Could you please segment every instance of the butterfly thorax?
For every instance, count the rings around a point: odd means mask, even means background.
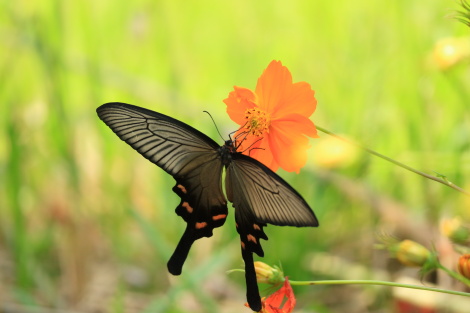
[[[218,150],[218,152],[221,158],[222,162],[224,166],[228,166],[232,161],[232,154],[237,153],[238,153],[234,144],[232,140],[226,140],[224,145],[220,146]]]

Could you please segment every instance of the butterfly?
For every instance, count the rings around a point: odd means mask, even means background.
[[[258,161],[237,151],[237,142],[230,139],[221,146],[204,134],[189,125],[168,116],[143,108],[128,104],[115,102],[104,104],[97,109],[98,116],[121,139],[146,158],[164,170],[177,181],[172,190],[182,199],[175,211],[188,224],[173,254],[167,264],[169,272],[174,275],[179,275],[193,243],[203,237],[212,237],[214,229],[223,225],[228,214],[227,199],[231,202],[235,210],[236,227],[241,239],[241,252],[245,265],[245,277],[247,289],[247,300],[251,310],[261,311],[261,303],[253,260],[253,252],[262,258],[264,254],[259,239],[268,239],[262,228],[269,224],[281,226],[314,227],[319,225],[315,214],[300,194],[279,176]],[[226,169],[225,185],[226,197],[222,190],[222,169]]]

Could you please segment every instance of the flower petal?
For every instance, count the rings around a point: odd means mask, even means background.
[[[265,166],[269,168],[274,172],[276,172],[279,167],[279,165],[275,159],[271,150],[269,142],[268,137],[264,137],[260,142],[258,149],[252,149],[249,154],[249,155],[265,165]]]
[[[279,61],[273,60],[268,66],[258,80],[255,92],[258,97],[258,107],[263,110],[270,113],[275,111],[278,105],[282,105],[281,100],[283,95],[290,92],[292,84],[292,76],[288,69]]]
[[[246,123],[245,114],[246,110],[255,107],[256,95],[249,89],[241,87],[234,86],[234,91],[230,92],[228,97],[222,101],[227,105],[227,112],[231,119],[236,123],[242,126]]]
[[[263,110],[270,113],[274,119],[281,117],[288,114],[299,114],[308,117],[312,115],[315,111],[317,102],[314,96],[314,92],[309,84],[305,82],[292,83],[292,76],[289,70],[279,61],[272,61],[260,77],[256,87],[255,92],[258,97],[258,107]]]
[[[283,313],[288,313],[292,312],[296,304],[295,294],[294,296],[293,290],[289,282],[287,276],[285,279],[284,285],[278,290],[266,299],[263,304],[263,308],[264,312]]]
[[[250,135],[243,138],[243,142],[239,145],[241,146],[236,150],[257,160],[275,172],[279,167],[278,163],[275,160],[269,144],[268,137],[259,137]],[[236,133],[235,138],[237,138],[237,135],[241,134],[242,130],[241,130]],[[242,137],[243,135],[238,136]]]
[[[272,118],[275,119],[282,116],[290,114],[298,114],[302,115],[306,117],[310,117],[314,112],[316,108],[317,101],[314,96],[315,92],[311,88],[309,84],[305,82],[298,82],[293,84],[288,93],[281,95],[280,103],[283,105],[277,105],[275,112],[272,113]]]
[[[288,127],[296,128],[301,132],[306,135],[313,138],[319,138],[316,127],[312,121],[307,117],[297,114],[289,114],[277,119],[271,121],[271,126],[276,125],[287,123]]]
[[[305,166],[307,159],[307,149],[310,147],[308,138],[305,136],[314,137],[318,137],[314,123],[304,116],[293,114],[280,119],[281,120],[272,121],[269,136],[269,144],[275,160],[277,161],[280,167],[287,171],[299,173],[301,167]]]

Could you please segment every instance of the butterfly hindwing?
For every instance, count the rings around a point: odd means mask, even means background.
[[[318,221],[313,211],[299,193],[279,176],[260,162],[250,157],[240,153],[232,154],[232,162],[227,169],[227,176],[231,177],[232,190],[227,190],[227,194],[229,201],[241,202],[246,203],[246,207],[250,209],[257,222],[270,224],[279,226],[314,227],[319,226]]]
[[[232,202],[235,209],[235,215],[237,230],[240,236],[242,254],[245,264],[245,277],[247,288],[247,299],[251,309],[258,312],[261,308],[261,302],[256,281],[256,275],[253,263],[253,252],[262,257],[264,253],[260,243],[260,239],[268,240],[263,230],[267,223],[282,226],[318,226],[318,222],[312,210],[301,196],[280,177],[255,159],[235,152],[232,156],[232,162],[227,166],[226,185],[227,199]]]
[[[219,145],[203,133],[177,120],[162,114],[132,105],[121,103],[110,103],[100,106],[97,110],[98,116],[124,141],[146,158],[163,169],[175,178],[176,184],[173,191],[182,199],[175,212],[182,217],[188,225],[174,253],[168,263],[168,268],[171,274],[179,275],[190,248],[194,241],[203,237],[210,237],[214,228],[223,226],[228,212],[226,199],[222,191],[221,175],[223,167],[218,151]]]
[[[185,231],[168,263],[168,269],[171,274],[176,275],[181,274],[182,267],[185,261],[191,246],[195,240],[205,237],[211,237],[213,228],[222,226],[225,222],[228,211],[226,205],[213,205],[210,210],[210,215],[205,214],[207,210],[195,210],[196,205],[199,203],[201,197],[205,197],[202,193],[210,194],[209,190],[204,190],[203,187],[193,188],[193,190],[199,190],[199,194],[195,193],[189,194],[185,186],[191,187],[191,184],[187,185],[177,182],[173,189],[176,194],[180,196],[181,201],[176,209],[176,213],[184,219],[187,223]],[[220,172],[219,177],[222,176]]]

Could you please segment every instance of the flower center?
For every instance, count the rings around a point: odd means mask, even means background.
[[[269,131],[270,121],[270,117],[268,113],[257,108],[253,108],[245,110],[245,118],[247,122],[245,126],[249,133],[256,136],[261,136],[265,132]]]

